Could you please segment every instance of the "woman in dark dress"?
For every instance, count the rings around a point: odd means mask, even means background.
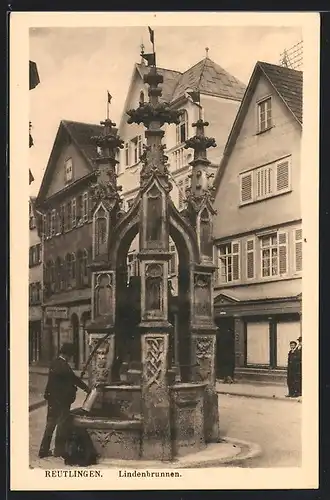
[[[291,340],[290,345],[290,349],[288,354],[287,373],[287,377],[288,395],[285,397],[297,397],[297,360],[298,362],[296,350],[297,346],[297,342]]]

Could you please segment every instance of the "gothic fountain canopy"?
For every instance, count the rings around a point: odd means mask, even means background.
[[[189,213],[194,215],[188,220],[178,211],[170,197],[171,187],[166,146],[162,144],[164,124],[179,124],[181,110],[172,110],[169,103],[161,102],[163,77],[157,72],[153,30],[149,29],[153,52],[141,55],[148,61],[149,71],[143,78],[148,88],[149,101],[127,111],[129,124],[144,124],[146,141],[140,160],[142,164],[139,191],[130,210],[120,217],[120,188],[117,184],[116,155],[123,145],[115,125],[108,117],[103,123],[103,134],[92,139],[101,152],[95,161],[97,165],[97,179],[93,186],[95,205],[93,214],[92,319],[87,329],[91,348],[89,360],[89,381],[94,390],[84,406],[89,412],[75,415],[76,425],[85,427],[100,455],[107,458],[163,460],[170,461],[183,454],[200,451],[210,442],[218,442],[219,431],[217,394],[215,388],[215,326],[213,320],[212,275],[215,269],[213,260],[212,223],[213,210],[208,168],[207,149],[216,145],[214,139],[205,137],[204,128],[209,124],[200,119],[194,124],[197,134],[186,142],[186,146],[194,149],[190,187],[187,202]],[[168,280],[171,257],[170,238],[174,241],[179,258],[178,275],[178,305],[175,315],[172,311]],[[134,280],[128,278],[128,250],[137,233],[139,237],[139,250],[137,254],[138,273]]]

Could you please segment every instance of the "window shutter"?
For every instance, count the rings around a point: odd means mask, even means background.
[[[302,229],[297,229],[299,230],[295,230],[295,271],[297,272],[301,272],[302,270],[302,247],[303,243],[302,238]]]
[[[277,164],[276,170],[277,184],[276,182],[278,192],[289,188],[289,161],[287,160]]]
[[[252,172],[249,172],[251,173],[241,175],[240,179],[241,181],[241,203],[245,203],[251,201],[252,201]]]
[[[240,271],[239,266],[239,243],[234,243],[232,244],[233,264],[233,280],[239,280]]]
[[[246,242],[246,249],[247,261],[246,263],[247,267],[247,278],[250,279],[254,278],[254,241],[255,240],[251,239]]]
[[[279,273],[280,275],[288,273],[287,272],[287,259],[288,255],[287,248],[287,233],[283,232],[282,233],[278,233],[279,255]]]

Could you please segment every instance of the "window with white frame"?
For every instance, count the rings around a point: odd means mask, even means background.
[[[176,139],[177,145],[184,143],[187,140],[188,136],[188,115],[186,110],[184,110],[180,117],[180,122],[176,126]]]
[[[77,221],[77,213],[76,198],[73,198],[71,201],[71,215],[72,219],[71,224],[72,228],[76,227]]]
[[[129,166],[129,143],[127,142],[125,142],[124,149],[125,165],[125,166]]]
[[[247,279],[251,279],[255,278],[255,240],[253,238],[246,240],[246,277]]]
[[[131,142],[132,146],[132,163],[134,164],[138,163],[142,154],[142,137],[143,136],[139,135],[133,139],[132,140]]]
[[[169,275],[173,275],[177,274],[177,258],[175,245],[170,245],[171,259],[170,257],[169,266]]]
[[[81,218],[83,222],[87,222],[88,220],[88,192],[84,192],[82,196],[82,204],[81,208],[82,210],[81,214]]]
[[[286,232],[276,232],[268,235],[264,235],[260,237],[261,263],[261,276],[265,278],[284,275],[287,273],[288,263],[288,240]]]
[[[73,179],[73,163],[72,158],[68,158],[65,162],[64,168],[65,172],[65,183],[68,183],[72,181]]]
[[[302,271],[302,261],[303,255],[302,257],[303,249],[303,242],[302,229],[300,228],[295,230],[294,231],[294,253],[295,251],[294,266],[295,272],[297,273]]]
[[[220,245],[218,249],[219,263],[219,271],[218,275],[220,283],[228,283],[240,280],[240,246],[239,242],[231,242],[224,244]]]
[[[287,157],[282,159],[240,174],[240,204],[242,205],[279,195],[290,191],[291,187],[291,157]]]
[[[140,275],[139,274],[139,264],[138,260],[136,256],[136,252],[133,252],[127,255],[127,274],[128,282],[129,282],[131,277]]]
[[[56,210],[54,209],[52,209],[51,214],[51,220],[50,235],[53,236],[56,234]]]
[[[258,102],[258,131],[261,132],[265,131],[271,128],[272,126],[272,104],[271,97],[266,98],[262,100],[263,101]]]

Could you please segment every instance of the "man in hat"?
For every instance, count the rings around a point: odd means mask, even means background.
[[[79,387],[87,393],[89,392],[89,388],[73,371],[69,364],[69,360],[73,357],[75,351],[73,343],[64,343],[61,348],[59,356],[52,361],[49,371],[48,379],[44,396],[48,404],[46,426],[39,451],[39,457],[43,458],[51,456],[50,446],[53,434],[56,427],[54,456],[63,456],[67,433],[67,423],[71,405],[75,401],[77,388]]]
[[[298,343],[296,351],[297,361],[297,372],[296,377],[297,397],[301,397],[302,395],[302,337],[299,337],[297,340]]]
[[[290,341],[290,349],[288,354],[287,371],[287,379],[288,393],[286,397],[297,397],[297,354],[296,356],[297,342],[295,341]]]

